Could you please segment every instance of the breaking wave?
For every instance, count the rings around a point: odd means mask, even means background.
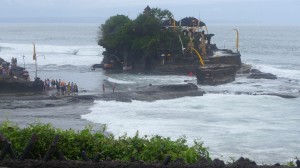
[[[127,81],[115,79],[109,77],[107,80],[108,81],[112,83],[125,84],[134,84],[137,82]]]
[[[36,44],[37,60],[39,65],[55,64],[59,66],[60,65],[72,64],[73,65],[90,65],[101,62],[102,58],[102,52],[105,50],[101,47],[96,45],[92,46],[64,46],[46,45],[42,45]],[[23,62],[23,57],[24,55],[24,60],[26,64],[33,64],[34,62],[32,58],[33,50],[33,46],[31,43],[27,44],[0,43],[1,49],[0,54],[1,52],[1,57],[9,62],[12,57],[17,58],[19,63]]]
[[[274,66],[266,65],[260,64],[262,65],[256,65],[252,67],[266,73],[271,73],[277,76],[278,77],[293,79],[300,79],[300,70],[284,69]]]

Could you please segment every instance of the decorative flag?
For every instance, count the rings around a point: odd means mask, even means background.
[[[239,51],[239,33],[237,29],[232,29],[236,31],[236,47],[238,53]]]
[[[36,60],[36,54],[35,43],[33,43],[33,48],[34,46],[33,51],[33,60]]]
[[[173,17],[173,29],[175,32],[176,28],[175,30],[176,25],[176,21]]]

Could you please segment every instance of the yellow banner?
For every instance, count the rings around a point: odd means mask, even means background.
[[[237,29],[232,29],[236,31],[236,47],[238,53],[239,51],[239,33]]]

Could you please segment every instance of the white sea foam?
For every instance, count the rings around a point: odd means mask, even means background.
[[[154,75],[141,75],[137,76],[138,80],[138,81],[142,81],[146,83],[159,84],[182,84],[186,83],[185,81],[195,80],[195,76],[188,76],[188,73],[186,76],[178,75],[166,75],[162,76]]]
[[[129,136],[133,136],[138,129],[140,135],[160,135],[174,139],[178,138],[183,135],[187,136],[188,142],[191,145],[194,139],[201,138],[210,149],[212,155],[218,157],[221,155],[228,157],[235,156],[239,157],[238,150],[249,156],[257,161],[261,161],[259,157],[269,155],[265,150],[278,147],[282,141],[286,141],[284,148],[277,149],[286,157],[293,157],[300,149],[297,144],[300,133],[298,129],[300,126],[300,116],[297,110],[297,106],[299,99],[283,99],[278,97],[264,96],[234,95],[221,95],[210,94],[200,97],[187,97],[170,100],[163,100],[152,102],[133,101],[132,103],[128,103],[111,101],[95,101],[95,105],[90,108],[91,113],[82,115],[82,118],[97,123],[107,124],[108,130],[117,136],[127,133]],[[272,106],[268,103],[272,101]],[[258,153],[257,150],[263,151]],[[276,133],[276,137],[272,136]],[[269,160],[261,160],[265,162]],[[284,139],[279,137],[285,137]]]
[[[183,84],[188,82],[191,81],[195,82],[196,80],[197,79],[193,76],[194,77],[189,76],[169,75],[160,76],[156,75],[135,74],[128,74],[125,73],[121,74],[110,74],[108,79],[107,79],[109,82],[125,84],[135,84],[133,83],[145,85],[151,84],[150,83],[155,85],[168,84]]]
[[[102,52],[105,50],[101,47],[96,45],[94,46],[64,46],[46,45],[42,45],[36,44],[37,61],[39,65],[45,65],[49,64],[64,65],[68,64],[77,65],[90,65],[101,62],[102,58]],[[0,46],[4,47],[0,52],[2,58],[8,61],[13,57],[17,58],[19,63],[23,63],[23,54],[25,57],[25,64],[33,64],[34,62],[32,57],[33,53],[33,44],[20,44],[0,43]]]
[[[115,79],[109,77],[107,80],[110,82],[114,83],[123,84],[133,84],[137,82],[127,81]]]
[[[259,64],[257,65],[255,65],[252,67],[266,73],[271,73],[275,75],[277,75],[277,77],[287,78],[292,79],[300,79],[300,70],[296,70],[286,69],[279,68],[275,66]]]
[[[216,57],[225,56],[229,56],[233,55],[224,51],[217,51],[215,52],[214,52],[213,56]]]

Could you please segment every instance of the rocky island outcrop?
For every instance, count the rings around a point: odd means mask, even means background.
[[[0,94],[9,94],[28,93],[33,94],[38,93],[42,93],[43,91],[44,83],[38,78],[37,78],[33,81],[30,80],[29,73],[24,68],[17,65],[17,60],[16,58],[12,58],[11,63],[8,62],[0,58]]]
[[[93,69],[100,67],[108,71],[121,72],[132,72],[156,74],[170,74],[181,75],[196,74],[198,84],[203,84],[214,85],[226,83],[235,80],[235,75],[239,68],[243,65],[241,61],[241,55],[238,49],[238,39],[239,37],[238,30],[235,29],[237,36],[236,42],[237,48],[236,52],[225,49],[219,49],[216,45],[210,42],[214,34],[208,33],[208,29],[205,23],[194,17],[187,17],[180,20],[175,20],[172,13],[167,10],[163,10],[156,8],[150,8],[148,5],[141,14],[134,21],[123,15],[111,16],[101,27],[102,36],[99,36],[98,44],[105,48],[103,55],[104,57],[101,64],[96,64],[92,66]]]

